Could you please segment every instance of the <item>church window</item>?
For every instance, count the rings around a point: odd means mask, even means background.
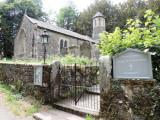
[[[63,40],[61,38],[60,43],[60,49],[64,48],[63,47]]]
[[[99,26],[101,26],[101,19],[99,17]]]
[[[105,19],[103,19],[103,26],[105,26]]]
[[[64,41],[64,48],[67,48],[67,41]]]
[[[60,44],[59,48],[60,46],[60,54],[63,55],[64,55],[68,53],[68,48],[67,50],[68,45],[68,41],[63,39],[60,39],[59,43],[60,41],[59,46]]]

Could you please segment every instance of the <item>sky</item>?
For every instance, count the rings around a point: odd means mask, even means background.
[[[42,0],[43,4],[43,8],[45,12],[52,14],[54,13],[58,13],[59,9],[69,4],[69,2],[71,2],[75,4],[76,8],[80,11],[82,11],[86,8],[95,1],[93,0]],[[126,1],[127,0],[111,0],[112,3],[115,4]]]
[[[82,11],[88,7],[88,6],[94,2],[94,0],[42,0],[43,4],[43,10],[47,13],[49,14],[50,18],[54,18],[55,15],[59,13],[58,12],[60,9],[61,8],[65,6],[66,6],[71,2],[75,5],[78,10],[78,11]],[[109,0],[112,2],[110,3],[116,4],[121,3],[127,0]]]
[[[43,11],[44,11],[50,15],[50,16],[55,15],[58,13],[59,9],[65,6],[66,6],[71,2],[75,5],[78,10],[78,11],[82,11],[86,8],[95,1],[93,0],[42,0],[43,4]],[[115,4],[126,1],[127,0],[109,0],[114,4]],[[4,0],[0,0],[1,1],[6,1]]]

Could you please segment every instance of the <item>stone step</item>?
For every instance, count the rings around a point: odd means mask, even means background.
[[[44,112],[35,113],[33,116],[34,119],[39,120],[85,120],[85,118],[78,116],[74,115],[70,113],[65,112],[60,110],[54,109]]]
[[[86,117],[88,114],[93,116],[97,118],[99,117],[99,111],[98,110],[94,110],[88,109],[81,107],[82,108],[78,107],[77,107],[73,105],[72,106],[59,102],[60,103],[55,103],[54,106],[56,109],[63,110],[63,111],[71,113],[82,117]]]
[[[99,85],[94,85],[90,87],[87,88],[87,93],[91,94],[100,95],[100,85],[98,84]]]
[[[100,95],[100,93],[95,91],[90,90],[86,90],[87,94]]]

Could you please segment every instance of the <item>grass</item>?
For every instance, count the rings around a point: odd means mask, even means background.
[[[46,64],[52,64],[53,61],[59,61],[63,64],[75,64],[73,63],[82,64],[89,64],[93,63],[93,60],[90,59],[85,57],[80,57],[78,56],[76,57],[72,55],[67,55],[63,57],[59,56],[51,56],[46,59]],[[4,63],[17,64],[43,64],[43,59],[40,60],[36,59],[23,59],[25,60],[19,59],[7,59],[5,58],[1,60],[0,59],[0,63]]]
[[[93,117],[92,116],[88,114],[89,115],[87,115],[85,120],[93,120]]]
[[[0,83],[0,91],[3,95],[4,97],[4,101],[5,103],[15,115],[22,116],[29,116],[36,112],[38,112],[40,110],[41,106],[39,102],[31,97],[23,97],[21,94],[13,92],[12,88],[11,87],[4,84]]]

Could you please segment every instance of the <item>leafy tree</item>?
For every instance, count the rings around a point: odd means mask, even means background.
[[[160,15],[160,0],[148,0],[146,1],[148,8],[148,9],[152,9],[155,13]]]
[[[115,31],[111,33],[107,32],[101,34],[101,40],[99,46],[102,54],[111,54],[111,55],[121,51],[127,48],[138,48],[142,50],[147,49],[156,45],[159,45],[160,43],[159,37],[160,37],[159,31],[157,26],[159,22],[159,16],[155,16],[154,12],[150,10],[147,10],[144,16],[145,21],[144,23],[140,20],[138,18],[134,19],[128,19],[126,24],[127,28],[125,29],[121,29],[118,27],[116,27]]]
[[[127,27],[125,25],[126,20],[132,18],[132,19],[137,18],[139,18],[142,22],[146,20],[143,17],[146,10],[151,9],[157,14],[160,14],[160,0],[127,0],[126,2],[115,5],[111,4],[108,0],[94,0],[96,1],[87,8],[87,9],[80,13],[80,15],[75,25],[76,27],[76,31],[82,34],[86,34],[90,36],[92,35],[92,18],[98,10],[99,11],[105,16],[106,24],[106,31],[111,32],[113,32],[116,26],[117,27],[123,28]]]
[[[160,17],[155,15],[155,13],[151,10],[147,10],[144,16],[145,22],[143,22],[139,19],[138,18],[132,19],[128,19],[126,25],[127,27],[124,29],[120,29],[118,26],[112,33],[106,32],[102,33],[101,35],[101,39],[99,44],[100,52],[104,55],[113,55],[122,51],[126,49],[127,48],[134,48],[142,50],[146,50],[146,49],[153,53],[154,53],[153,60],[153,67],[154,75],[157,80],[160,80],[160,67],[159,63],[160,53]]]
[[[75,7],[73,7],[75,6],[71,4],[71,5],[61,8],[57,16],[57,25],[61,27],[65,28],[69,30],[73,30],[74,31],[75,30],[75,26],[74,26],[76,22],[78,15],[78,13]]]
[[[115,25],[115,20],[116,18],[115,13],[117,12],[114,6],[112,6],[110,2],[107,0],[94,0],[96,1],[87,8],[87,9],[80,13],[80,14],[76,23],[76,31],[82,34],[88,35],[91,36],[92,34],[92,18],[96,13],[97,12],[99,11],[100,12],[105,16],[106,20],[106,29],[107,31],[111,31],[112,29],[112,27],[110,27]]]
[[[41,0],[8,0],[4,2],[1,2],[0,4],[0,8],[1,22],[0,26],[1,30],[0,34],[1,34],[0,40],[1,48],[1,52],[5,53],[4,54],[4,57],[11,57],[13,54],[13,41],[19,28],[22,18],[26,10],[28,16],[39,19],[43,17],[41,16],[46,16],[46,14],[42,12],[42,9]]]

